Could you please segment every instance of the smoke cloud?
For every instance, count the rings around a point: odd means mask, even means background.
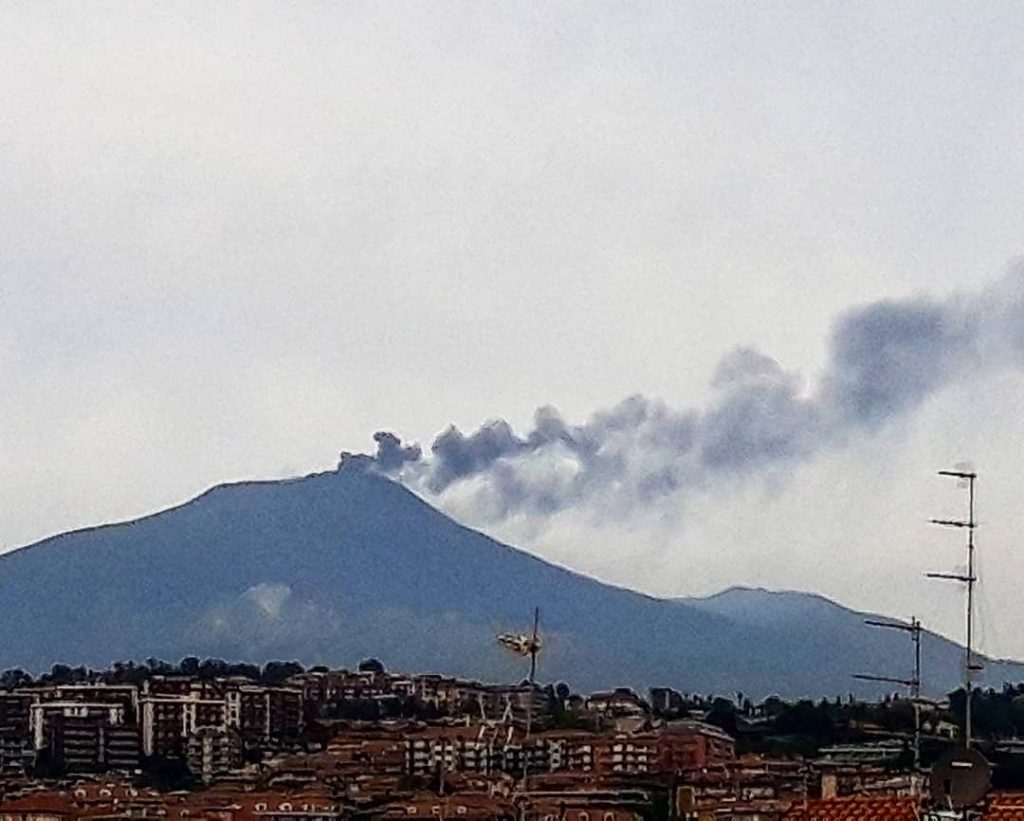
[[[537,409],[531,430],[519,435],[505,419],[490,420],[468,435],[452,425],[435,438],[428,455],[389,432],[376,433],[377,453],[367,463],[441,504],[450,493],[471,494],[475,519],[491,523],[518,514],[553,513],[585,503],[620,512],[687,489],[699,490],[722,478],[745,479],[778,474],[828,449],[847,446],[858,437],[869,436],[907,416],[951,382],[974,373],[1024,365],[1024,273],[1018,269],[984,292],[939,300],[924,298],[878,302],[849,311],[832,324],[825,370],[813,383],[786,369],[772,357],[751,347],[740,347],[723,356],[711,379],[712,399],[706,406],[675,410],[661,401],[639,395],[631,397],[577,425],[567,423],[552,406]]]

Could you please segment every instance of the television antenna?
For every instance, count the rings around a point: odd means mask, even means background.
[[[543,646],[538,632],[539,628],[539,607],[536,607],[534,613],[533,629],[531,634],[521,633],[517,634],[511,633],[502,633],[497,636],[498,643],[505,648],[518,655],[530,658],[530,664],[528,681],[533,684],[535,679],[537,667],[537,658]]]
[[[528,689],[526,709],[526,723],[524,743],[522,747],[523,763],[523,788],[525,793],[527,786],[530,750],[529,743],[532,726],[533,705],[535,694],[535,684],[538,656],[543,646],[539,634],[539,606],[534,609],[533,627],[531,633],[527,634],[502,633],[496,637],[499,644],[519,656],[529,657],[530,661],[528,680]]]
[[[975,517],[975,485],[978,475],[966,465],[958,465],[954,470],[939,470],[938,475],[956,478],[959,486],[967,489],[967,517],[963,519],[930,519],[931,523],[945,527],[966,530],[966,540],[967,560],[966,573],[927,573],[927,577],[958,581],[966,585],[966,623],[964,677],[965,701],[965,714],[963,732],[963,743],[965,748],[970,748],[972,741],[972,707],[973,679],[976,673],[982,670],[983,666],[975,661],[973,649],[973,635],[974,587],[977,581],[974,566],[974,558],[975,546],[974,535],[977,525]]]
[[[913,707],[914,721],[913,752],[913,764],[915,772],[920,770],[920,753],[921,731],[920,708],[922,702],[921,695],[921,642],[922,628],[920,620],[913,616],[909,623],[894,622],[865,619],[865,624],[879,628],[893,629],[909,633],[912,639],[913,649],[913,673],[910,679],[882,675],[866,674],[853,674],[853,678],[866,681],[895,683],[908,688]]]

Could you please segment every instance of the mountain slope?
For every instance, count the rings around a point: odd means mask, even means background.
[[[627,683],[640,688],[659,683],[699,691],[831,695],[851,691],[850,670],[891,670],[893,659],[905,657],[903,637],[880,635],[858,623],[816,631],[774,623],[779,618],[723,606],[728,600],[663,601],[603,584],[542,561],[457,524],[403,488],[350,462],[337,471],[284,482],[253,482],[218,487],[181,506],[139,520],[61,535],[0,557],[0,600],[7,604],[0,626],[0,665],[43,669],[55,661],[103,665],[120,658],[161,657],[174,660],[190,654],[259,660],[281,658],[350,665],[371,654],[398,669],[435,670],[501,680],[520,678],[524,666],[494,645],[495,632],[526,627],[533,604],[541,604],[546,644],[540,667],[543,680],[567,679],[582,690]],[[938,688],[946,688],[956,680],[957,648],[936,637],[934,647]]]
[[[682,604],[729,620],[735,624],[752,626],[771,624],[775,630],[800,635],[828,665],[834,667],[836,676],[855,672],[909,679],[913,674],[912,642],[909,633],[873,628],[864,624],[865,619],[908,622],[849,609],[819,595],[797,592],[735,587],[709,597],[677,599]],[[935,695],[943,694],[957,687],[962,674],[963,650],[953,642],[926,629],[922,634],[922,679],[925,692]],[[1024,670],[1020,664],[998,660],[986,660],[983,683],[998,685],[1004,681],[1020,679]]]

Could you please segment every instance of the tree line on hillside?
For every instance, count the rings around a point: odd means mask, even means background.
[[[201,660],[196,657],[187,657],[175,664],[151,657],[140,663],[133,661],[116,661],[106,670],[96,670],[83,666],[73,666],[57,663],[52,666],[50,671],[34,676],[19,668],[9,669],[0,674],[0,688],[8,690],[37,684],[61,685],[91,683],[140,685],[154,676],[182,675],[208,680],[227,677],[240,677],[269,686],[281,684],[292,676],[307,671],[303,665],[295,661],[269,661],[262,666],[244,662],[233,662],[211,658]],[[314,667],[309,669],[327,671],[327,667]]]
[[[737,738],[737,751],[815,755],[823,748],[834,745],[868,743],[886,738],[901,738],[910,741],[914,731],[914,704],[909,698],[896,693],[873,702],[857,700],[851,696],[844,698],[788,701],[772,696],[756,704],[741,694],[732,697],[687,695],[671,710],[661,712],[664,718],[699,717]],[[1002,687],[972,690],[972,737],[993,749],[1000,743],[1012,739],[1024,739],[1024,683],[1005,683]],[[932,752],[939,755],[959,733],[964,721],[966,693],[962,688],[949,693],[945,700],[921,707],[921,726],[925,759]]]

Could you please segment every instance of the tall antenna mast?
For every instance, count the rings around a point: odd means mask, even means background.
[[[973,653],[973,600],[974,586],[977,581],[974,569],[974,534],[977,524],[975,517],[975,483],[978,475],[972,471],[960,470],[945,470],[937,472],[939,475],[953,477],[965,484],[968,491],[968,503],[967,518],[962,520],[932,519],[931,523],[946,527],[965,529],[967,533],[967,567],[966,574],[928,573],[927,577],[955,580],[966,584],[966,638],[964,676],[965,699],[964,746],[970,748],[972,741],[972,699],[973,689],[972,678],[974,673],[982,669],[982,665],[975,663]]]
[[[497,636],[497,643],[519,656],[529,657],[530,661],[528,683],[532,690],[535,681],[538,657],[543,645],[539,635],[539,607],[535,607],[534,614],[532,633],[524,634],[503,633]],[[530,711],[528,711],[528,725],[530,720]]]
[[[530,671],[528,680],[529,684],[525,738],[523,746],[523,791],[528,792],[528,786],[530,755],[531,750],[530,746],[535,690],[535,679],[537,667],[537,658],[540,647],[538,635],[539,623],[539,606],[535,606],[532,634],[529,643]]]
[[[531,736],[538,655],[542,647],[542,642],[539,636],[539,605],[534,610],[532,634],[516,634],[506,633],[500,634],[497,638],[498,643],[520,656],[528,656],[530,661],[526,710],[526,720],[525,737],[523,748],[524,790],[526,789],[528,770],[529,741]]]
[[[532,635],[529,647],[529,651],[531,662],[529,679],[530,685],[534,684],[537,666],[537,657],[540,647],[538,639],[539,619],[539,606],[535,607]]]
[[[866,619],[865,624],[875,627],[899,630],[910,634],[913,642],[913,673],[911,678],[907,679],[871,674],[854,674],[853,678],[860,680],[895,683],[907,687],[912,701],[914,718],[913,759],[914,771],[920,771],[920,741],[921,737],[920,724],[921,682],[921,637],[922,629],[920,620],[912,616],[909,624]]]
[[[529,694],[527,704],[526,731],[526,740],[529,741],[532,725],[535,679],[537,667],[537,658],[540,647],[538,639],[539,617],[539,606],[535,608],[532,633],[528,647],[530,659],[529,686]]]

